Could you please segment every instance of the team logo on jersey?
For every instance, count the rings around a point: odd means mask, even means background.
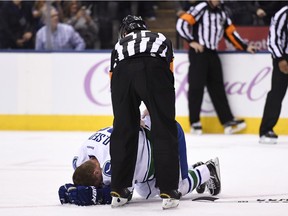
[[[73,158],[72,165],[74,169],[74,171],[77,167],[77,163],[78,157],[76,156]]]
[[[103,174],[109,177],[111,177],[111,164],[110,160],[108,161],[106,161],[103,167]]]

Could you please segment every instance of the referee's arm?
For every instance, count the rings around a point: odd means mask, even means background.
[[[284,30],[286,26],[287,29],[287,13],[288,7],[286,10],[282,10],[275,14],[271,21],[269,32],[268,41],[268,49],[272,55],[273,58],[279,62],[280,61],[285,59],[284,54],[283,45],[282,47],[281,38],[286,38],[286,40],[283,44],[287,44],[288,42],[287,37],[288,36],[284,37],[281,35],[286,32],[287,35],[288,34],[288,29]]]
[[[165,43],[167,44],[166,59],[169,65],[169,68],[172,73],[174,72],[174,52],[172,43],[170,39],[166,39]]]
[[[186,13],[185,13],[179,18],[178,19],[176,25],[176,29],[180,36],[184,39],[189,43],[192,43],[190,42],[194,41],[193,34],[192,36],[190,26],[194,25],[196,22],[195,18],[190,14]]]
[[[267,43],[269,52],[271,53],[273,58],[278,64],[279,70],[285,74],[288,74],[288,55],[287,51],[288,37],[287,38],[288,31],[287,26],[288,10],[288,6],[286,6],[281,9],[281,10],[277,12],[271,20],[268,39]]]
[[[233,25],[231,20],[229,19],[231,18],[227,18],[227,20],[224,26],[225,27],[224,36],[230,43],[232,43],[235,48],[239,50],[246,51],[248,47],[249,46],[245,43],[236,30],[236,27]]]
[[[228,16],[227,19],[224,25],[224,36],[227,40],[231,42],[236,49],[249,52],[250,53],[254,53],[258,51],[258,48],[254,45],[251,44],[247,45],[236,30],[235,26],[232,23],[231,19]]]
[[[111,53],[110,63],[110,67],[109,76],[111,80],[113,73],[113,68],[115,67],[116,61],[116,55],[117,53],[114,48]]]

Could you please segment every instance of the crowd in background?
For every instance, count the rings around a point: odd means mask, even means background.
[[[120,21],[128,14],[140,16],[146,20],[152,21],[157,19],[157,10],[159,1],[83,1],[75,0],[69,1],[55,0],[51,2],[51,6],[57,10],[58,14],[59,23],[65,23],[72,26],[86,44],[85,49],[111,49],[118,37],[117,33]],[[37,32],[45,25],[44,15],[47,8],[47,2],[43,0],[27,1],[19,0],[0,1],[0,49],[35,49],[35,41]],[[235,25],[250,26],[268,26],[272,15],[284,5],[288,1],[243,1],[228,0],[224,1],[225,7],[232,19]],[[179,16],[191,6],[198,1],[175,1],[175,22],[178,15]]]

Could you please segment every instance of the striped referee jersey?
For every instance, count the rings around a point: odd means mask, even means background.
[[[208,2],[201,2],[192,7],[184,14],[177,20],[176,29],[180,36],[184,39],[189,43],[195,41],[209,49],[214,50],[218,49],[218,45],[223,36],[234,45],[234,47],[240,50],[247,50],[247,45],[236,31],[236,29],[228,15],[225,11],[221,5],[215,8],[210,7]]]
[[[268,39],[267,41],[268,49],[272,55],[273,58],[279,60],[284,59],[284,55],[288,55],[288,6],[284,6],[272,17],[270,26]]]
[[[167,61],[168,65],[170,64],[170,69],[172,70],[173,59],[174,57],[173,49],[171,40],[167,38],[161,33],[157,33],[146,30],[135,31],[128,34],[117,42],[112,52],[111,57],[111,73],[119,62],[125,59],[141,54],[145,54],[150,55],[153,57],[157,56],[163,58]]]

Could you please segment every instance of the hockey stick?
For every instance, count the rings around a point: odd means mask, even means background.
[[[288,198],[265,198],[247,199],[248,200],[242,199],[228,199],[215,197],[203,196],[205,197],[200,197],[192,199],[192,201],[201,202],[206,202],[223,203],[288,203]]]

